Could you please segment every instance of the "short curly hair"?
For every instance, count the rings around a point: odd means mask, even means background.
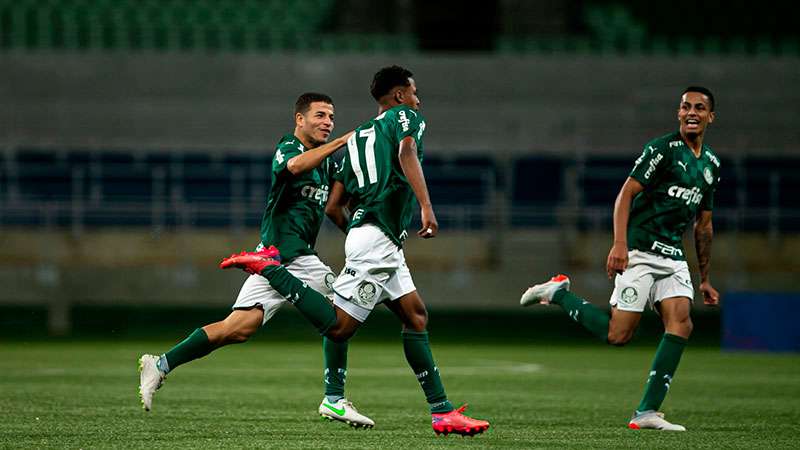
[[[408,70],[402,67],[396,65],[392,65],[381,69],[376,73],[373,79],[370,90],[372,96],[377,101],[390,92],[394,88],[399,86],[404,87],[410,86],[409,78],[413,77],[413,74]]]

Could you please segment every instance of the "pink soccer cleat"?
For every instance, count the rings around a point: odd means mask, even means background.
[[[466,404],[457,409],[446,413],[432,413],[432,428],[437,435],[443,434],[446,435],[453,433],[465,436],[473,436],[482,433],[488,429],[490,425],[488,421],[474,419],[462,414],[468,406]]]
[[[240,268],[251,274],[260,274],[267,266],[276,266],[280,265],[280,254],[277,248],[273,246],[269,246],[256,252],[242,252],[238,254],[233,254],[229,257],[222,260],[220,264],[220,268],[225,269],[233,267]]]

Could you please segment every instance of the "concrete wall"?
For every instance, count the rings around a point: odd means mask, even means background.
[[[676,128],[675,113],[681,89],[691,84],[707,85],[717,94],[718,114],[707,141],[723,155],[748,153],[797,154],[800,150],[800,59],[740,57],[735,58],[578,56],[574,57],[464,56],[276,55],[135,54],[26,54],[0,53],[0,147],[12,148],[23,144],[104,148],[195,148],[256,150],[273,146],[279,136],[292,128],[292,105],[298,94],[311,89],[328,93],[336,99],[339,133],[374,115],[375,108],[367,90],[375,69],[391,63],[405,65],[415,72],[429,126],[426,143],[429,152],[577,152],[636,153],[647,140]]]
[[[44,304],[217,305],[223,310],[231,305],[246,274],[235,270],[223,271],[216,267],[220,259],[235,251],[252,248],[257,240],[257,230],[245,230],[237,235],[225,230],[195,230],[190,233],[169,231],[157,234],[144,230],[105,229],[89,230],[79,238],[66,231],[29,230],[6,228],[0,236],[0,304]],[[603,273],[611,236],[606,232],[591,232],[574,235],[563,229],[546,230],[508,231],[499,236],[493,231],[446,231],[434,240],[409,239],[405,251],[416,285],[430,306],[461,309],[514,309],[524,288],[559,271],[573,276],[574,290],[597,304],[605,304],[613,287]],[[795,256],[800,250],[800,235],[784,236],[774,240],[762,234],[728,233],[715,236],[711,275],[715,286],[723,293],[730,291],[796,291],[800,269]],[[327,226],[317,242],[321,257],[338,273],[344,261],[342,233]],[[688,243],[687,250],[695,283],[697,273],[692,246]]]

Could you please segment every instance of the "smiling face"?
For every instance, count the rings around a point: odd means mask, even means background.
[[[295,134],[308,148],[314,148],[327,142],[334,128],[334,106],[329,103],[318,101],[311,103],[308,110],[304,113],[295,113],[296,125]]]
[[[708,124],[712,123],[715,115],[710,106],[710,101],[708,97],[702,93],[689,91],[683,94],[678,111],[678,118],[680,125],[680,131],[681,135],[693,140],[698,136],[702,136]]]

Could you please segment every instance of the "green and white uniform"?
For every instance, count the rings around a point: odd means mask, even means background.
[[[645,304],[652,304],[668,297],[684,297],[693,298],[693,290],[682,242],[682,237],[688,225],[695,220],[700,211],[713,209],[714,194],[719,182],[719,159],[708,146],[703,145],[700,156],[696,158],[692,150],[684,143],[678,131],[655,139],[647,144],[629,176],[644,185],[644,191],[637,195],[632,202],[627,233],[629,252],[629,266],[623,274],[616,277],[614,290],[610,303],[625,311],[643,311]]]
[[[287,168],[287,161],[307,150],[300,140],[291,134],[287,134],[278,143],[272,162],[272,182],[261,226],[261,242],[258,249],[266,245],[273,245],[280,249],[282,262],[289,272],[315,290],[328,297],[332,295],[331,287],[335,276],[329,267],[319,260],[314,247],[324,216],[324,210],[336,165],[331,158],[326,158],[319,167],[298,176],[292,175]],[[232,309],[244,309],[259,305],[264,309],[264,323],[272,317],[286,300],[272,288],[266,278],[259,275],[251,275],[245,282]]]
[[[351,198],[352,215],[345,246],[346,259],[345,267],[334,284],[334,303],[356,319],[363,322],[377,303],[386,300],[395,300],[415,290],[402,250],[402,245],[408,234],[407,230],[417,206],[415,196],[401,168],[398,156],[400,141],[409,136],[415,140],[420,163],[423,157],[423,135],[426,127],[424,119],[419,112],[404,105],[400,105],[386,111],[358,127],[348,141],[347,152],[334,178],[342,182]]]

